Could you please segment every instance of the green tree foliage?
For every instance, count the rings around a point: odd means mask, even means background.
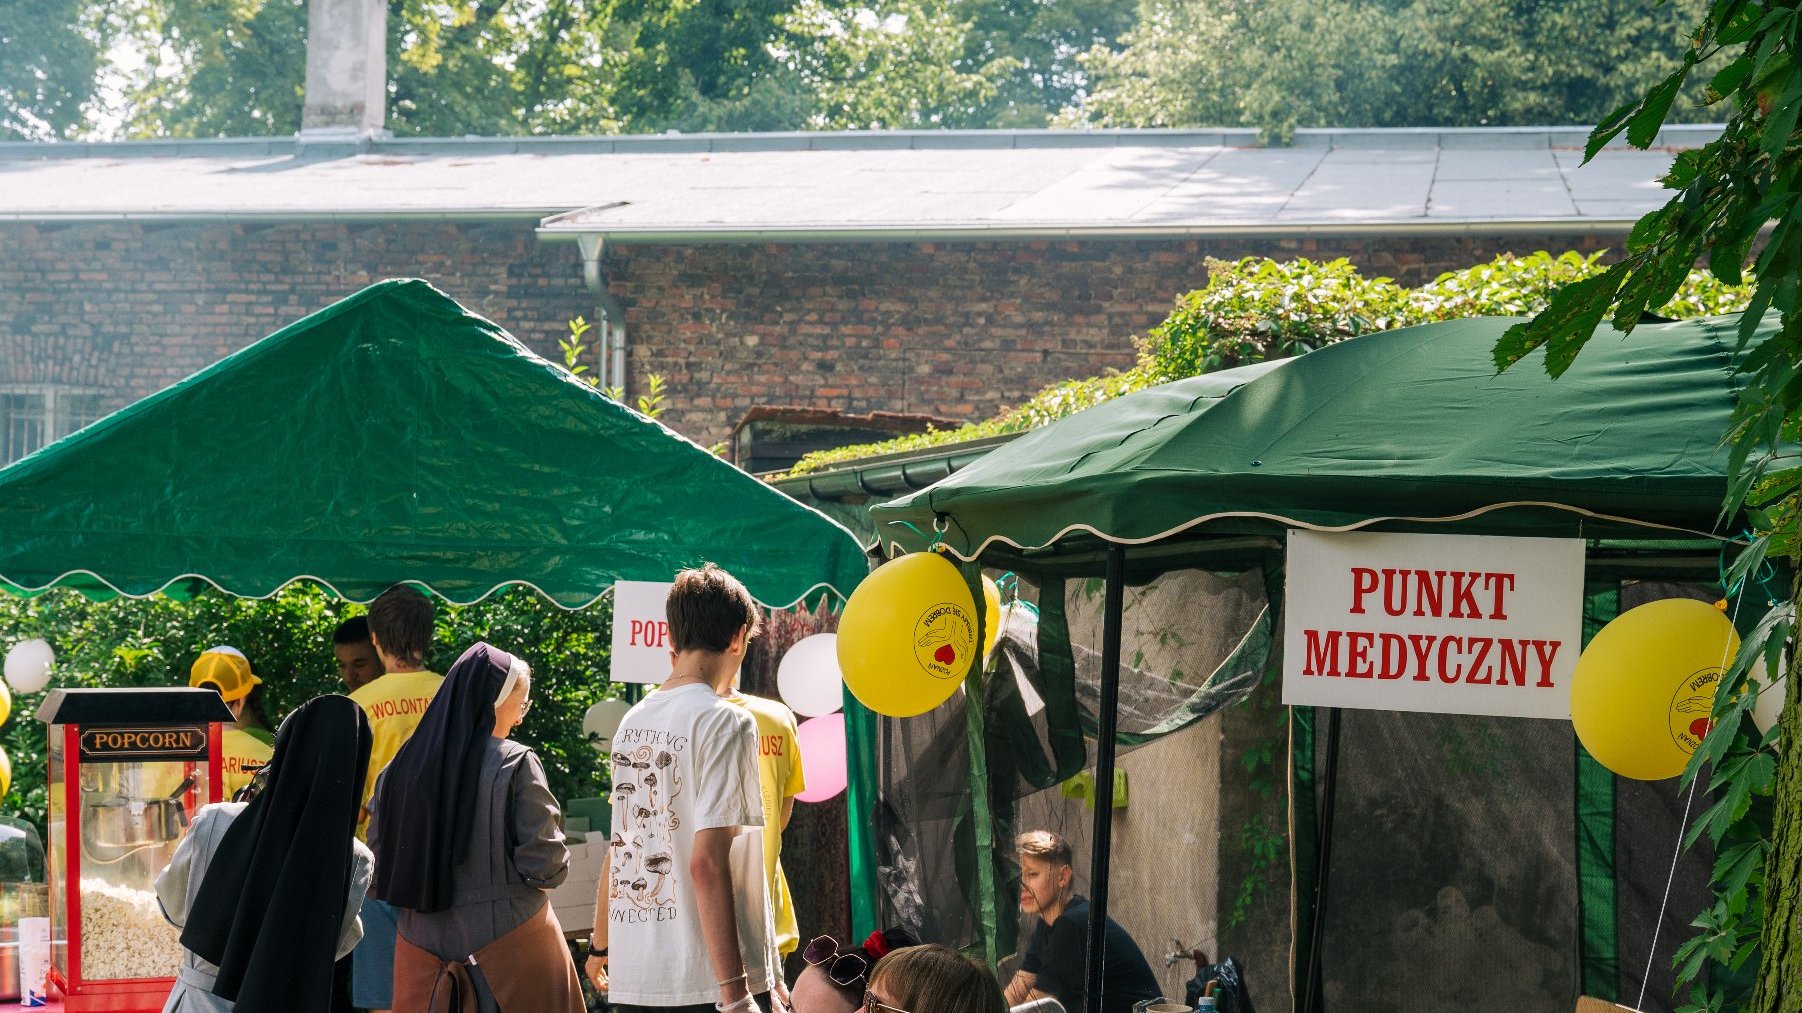
[[[818,101],[807,125],[827,129],[917,128],[981,126],[989,120],[989,105],[998,98],[1001,84],[1021,63],[1014,57],[970,60],[972,22],[960,19],[954,6],[941,0],[883,0],[871,7],[849,9],[821,0],[802,0],[781,21],[787,36],[778,47]]]
[[[1683,95],[1704,76],[1727,121],[1718,140],[1676,156],[1664,182],[1675,196],[1636,223],[1623,261],[1562,291],[1540,315],[1508,332],[1496,348],[1497,365],[1504,368],[1543,348],[1548,372],[1563,373],[1606,318],[1617,331],[1631,332],[1644,308],[1665,302],[1700,259],[1721,284],[1740,284],[1748,264],[1755,265],[1756,289],[1740,320],[1744,386],[1728,438],[1734,479],[1723,507],[1723,519],[1744,513],[1751,527],[1745,547],[1723,580],[1727,593],[1760,617],[1721,683],[1714,705],[1714,727],[1684,775],[1693,783],[1704,776],[1713,798],[1690,835],[1716,844],[1715,898],[1693,923],[1699,931],[1679,953],[1680,975],[1693,984],[1691,1009],[1745,1008],[1753,1013],[1796,1013],[1802,1006],[1802,786],[1802,709],[1794,689],[1802,680],[1802,655],[1796,635],[1802,576],[1784,593],[1764,580],[1766,559],[1786,556],[1794,572],[1802,574],[1802,328],[1802,190],[1796,182],[1802,163],[1802,9],[1792,0],[1718,0],[1706,9],[1686,46],[1670,51],[1680,62],[1672,74],[1604,118],[1589,140],[1588,157],[1621,133],[1633,146],[1648,147]],[[1773,734],[1758,736],[1745,719],[1757,687],[1781,678],[1787,650],[1789,695]],[[1739,969],[1759,957],[1750,998],[1728,991],[1732,975],[1702,974],[1710,965]],[[1778,329],[1754,340],[1760,324],[1775,321]]]
[[[620,125],[609,87],[620,59],[608,40],[614,28],[610,7],[571,0],[393,0],[389,12],[389,126],[396,134],[437,136],[607,132]],[[304,92],[307,15],[305,0],[128,0],[113,13],[147,61],[126,81],[131,136],[256,136],[290,134],[299,128]]]
[[[102,12],[84,0],[0,0],[0,140],[46,140],[70,137],[83,122],[84,108],[92,99],[98,69],[107,38]]]
[[[243,4],[213,2],[191,3],[130,0],[122,10],[126,28],[145,57],[144,66],[130,77],[126,126],[129,135],[143,137],[255,136],[293,134],[300,126],[305,65],[306,0],[267,0]]]
[[[1142,0],[1139,19],[1117,50],[1096,46],[1083,58],[1092,76],[1087,100],[1065,120],[1122,126],[1251,126],[1281,138],[1297,127],[1355,127],[1589,124],[1671,72],[1679,59],[1675,50],[1703,3],[1695,0],[1656,5],[1639,0],[1512,0],[1476,4],[1458,0]],[[1705,119],[1699,86],[1690,88],[1677,108],[1679,119]]]
[[[907,435],[878,443],[837,448],[807,454],[790,472],[797,475],[875,455],[903,452],[1030,430],[1117,396],[1159,383],[1244,364],[1295,355],[1360,334],[1408,325],[1469,316],[1524,316],[1543,310],[1559,290],[1607,270],[1601,255],[1540,252],[1524,256],[1504,254],[1489,262],[1441,275],[1418,289],[1405,289],[1386,277],[1366,278],[1348,261],[1208,260],[1208,284],[1178,297],[1170,315],[1139,340],[1139,362],[1129,371],[1051,384],[1026,401],[991,418],[952,429]],[[1727,285],[1704,271],[1691,271],[1660,312],[1678,319],[1743,310],[1752,291],[1748,284]]]
[[[160,598],[93,603],[64,590],[25,600],[0,595],[0,647],[33,636],[46,638],[58,652],[54,687],[131,687],[185,685],[193,659],[208,647],[224,643],[243,649],[264,682],[258,703],[272,727],[297,705],[321,693],[343,692],[330,645],[335,624],[365,609],[339,601],[317,586],[299,583],[264,601],[208,593],[186,603]],[[604,764],[581,732],[581,717],[591,703],[618,694],[606,677],[610,647],[610,603],[603,602],[579,611],[563,610],[526,589],[514,589],[465,608],[439,604],[436,648],[428,663],[442,673],[466,645],[483,638],[526,659],[534,666],[534,706],[516,737],[540,753],[555,794],[561,799],[597,795],[606,784]],[[15,699],[13,715],[0,730],[0,740],[12,762],[14,781],[0,808],[42,824],[45,810],[45,727],[32,716],[43,694]]]

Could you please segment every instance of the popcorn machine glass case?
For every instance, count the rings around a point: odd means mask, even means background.
[[[208,688],[55,690],[42,703],[37,714],[48,726],[49,808],[48,816],[52,978],[70,1012],[154,1013],[163,1007],[182,959],[178,932],[164,917],[154,891],[155,877],[166,867],[199,806],[220,800],[222,724],[233,719],[218,694]]]

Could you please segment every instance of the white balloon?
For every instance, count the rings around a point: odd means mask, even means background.
[[[4,675],[7,683],[18,694],[29,694],[41,691],[48,685],[54,663],[54,651],[48,643],[41,639],[29,639],[15,644],[7,653],[4,664]]]
[[[783,701],[797,714],[808,717],[821,716],[836,712],[843,707],[844,684],[838,661],[836,634],[824,633],[809,636],[796,643],[781,659],[777,675],[778,691]]]
[[[1779,722],[1787,693],[1787,677],[1781,677],[1772,685],[1763,687],[1754,705],[1752,715],[1754,723],[1761,733],[1767,733]]]
[[[632,706],[624,700],[610,699],[595,703],[585,712],[583,720],[583,731],[600,752],[607,753],[612,750],[612,740],[624,718]]]

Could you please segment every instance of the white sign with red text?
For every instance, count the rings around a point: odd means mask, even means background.
[[[672,585],[668,582],[638,581],[617,581],[614,586],[612,646],[609,679],[615,683],[661,684],[670,674],[671,666],[666,601]]]
[[[1292,531],[1288,538],[1284,641],[1284,704],[1402,711],[1570,719],[1570,680],[1581,649],[1584,543],[1579,539]]]

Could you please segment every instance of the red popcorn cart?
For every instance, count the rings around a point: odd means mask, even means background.
[[[143,689],[60,689],[50,692],[36,713],[48,726],[48,851],[52,982],[63,994],[68,1012],[158,1013],[164,1005],[183,957],[178,932],[164,917],[154,891],[155,877],[166,867],[200,805],[221,800],[221,727],[233,718],[216,691],[183,687]]]

